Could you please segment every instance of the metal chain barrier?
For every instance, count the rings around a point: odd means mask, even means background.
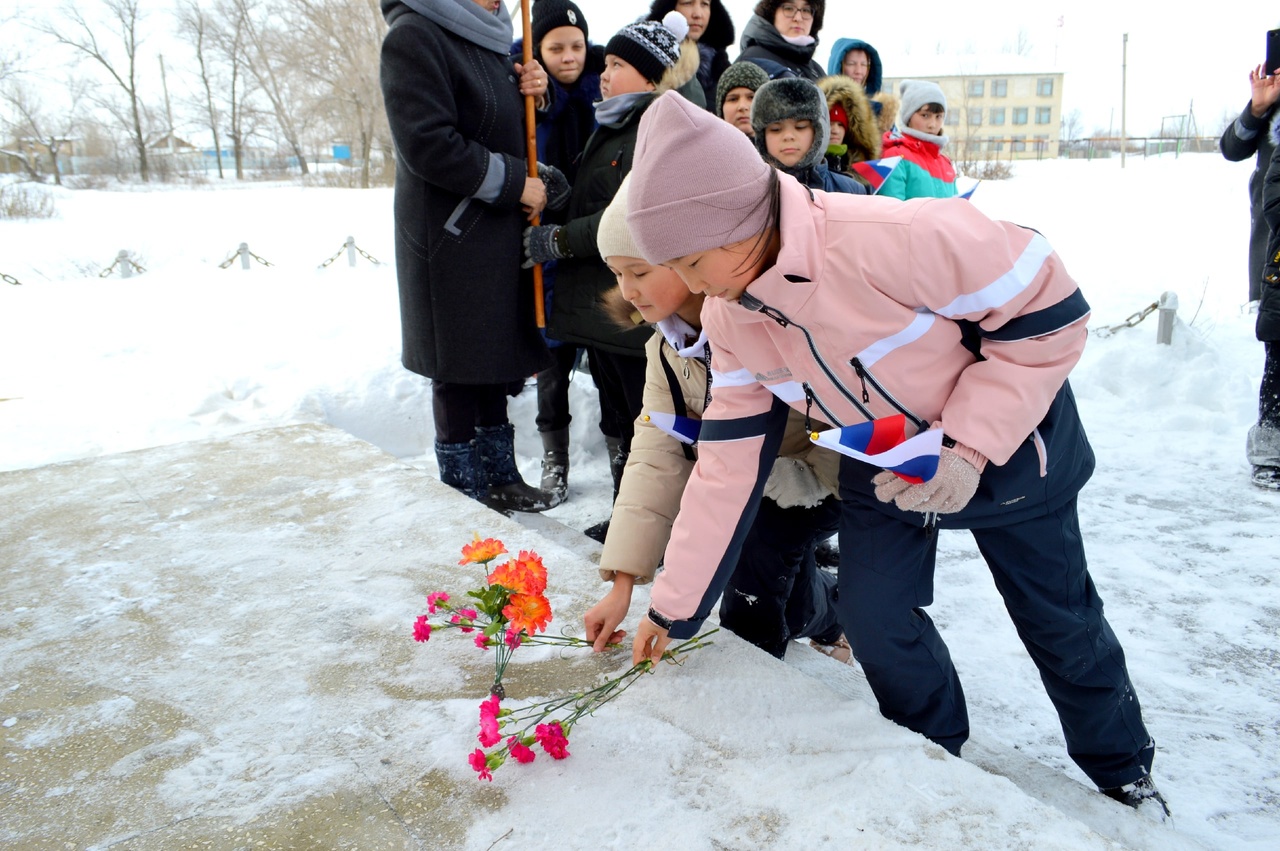
[[[251,258],[260,264],[266,267],[271,267],[275,265],[249,250],[247,243],[241,243],[239,247],[225,260],[219,266],[220,269],[226,269],[239,257],[242,262],[242,266],[245,270],[249,268],[249,259]]]
[[[323,262],[318,268],[323,269],[328,267],[340,258],[345,250],[349,256],[349,265],[355,266],[355,254],[358,254],[377,266],[383,265],[380,261],[356,245],[353,237],[349,237],[343,245],[334,255]]]
[[[1136,326],[1144,320],[1159,308],[1159,302],[1154,302],[1141,310],[1132,314],[1122,322],[1115,325],[1090,330],[1090,334],[1104,340],[1122,329]]]
[[[104,279],[113,273],[121,263],[126,264],[121,269],[122,277],[129,278],[134,272],[143,273],[147,270],[124,251],[121,251],[111,265],[102,271],[99,275],[99,279]]]
[[[6,283],[11,285],[20,286],[21,282],[17,279],[9,275],[4,273],[0,273],[0,280],[2,280]]]

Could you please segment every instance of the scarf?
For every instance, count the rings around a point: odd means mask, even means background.
[[[625,124],[628,116],[634,107],[644,98],[653,96],[653,92],[646,91],[618,95],[598,102],[595,107],[595,115],[597,123],[611,129],[617,129]]]
[[[513,40],[513,24],[503,3],[496,14],[485,11],[471,0],[400,0],[409,8],[455,35],[480,47],[506,56]]]

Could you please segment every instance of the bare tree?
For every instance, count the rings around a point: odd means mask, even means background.
[[[300,65],[319,86],[319,100],[315,107],[328,116],[335,130],[342,130],[355,145],[361,165],[361,187],[369,188],[369,162],[374,142],[386,121],[378,74],[380,47],[387,28],[377,0],[290,0],[290,29],[297,33]]]
[[[1080,109],[1074,109],[1062,116],[1061,121],[1061,139],[1069,144],[1073,143],[1079,139],[1083,131],[1083,118]]]
[[[142,19],[139,9],[140,0],[100,0],[111,21],[106,26],[124,51],[124,59],[115,59],[108,48],[101,44],[95,26],[88,21],[77,4],[69,3],[63,7],[63,17],[67,19],[66,29],[48,21],[39,28],[60,43],[101,66],[126,96],[124,106],[109,101],[102,104],[125,126],[136,152],[141,179],[147,183],[150,179],[146,135],[143,128],[145,109],[140,97],[136,74],[140,40],[138,29]]]
[[[270,10],[254,19],[260,7],[252,0],[232,0],[232,5],[239,14],[244,34],[244,53],[249,71],[270,103],[280,131],[299,164],[302,174],[309,174],[309,169],[301,142],[301,118],[305,92],[299,91],[301,78],[297,55],[297,33],[277,28]]]
[[[212,24],[205,11],[196,0],[188,0],[177,7],[178,32],[194,47],[202,87],[204,92],[204,109],[213,137],[215,156],[219,178],[224,178],[220,132],[221,114],[215,103],[214,90],[209,63],[206,58],[215,37]]]
[[[47,97],[36,96],[27,86],[15,82],[6,92],[4,98],[11,106],[19,119],[15,127],[16,135],[23,136],[38,144],[48,157],[51,171],[57,184],[62,185],[60,154],[70,146],[80,115],[80,107],[87,85],[83,80],[70,79],[64,87],[70,101],[69,107],[55,115]],[[34,147],[25,155],[18,152],[16,156],[33,179],[40,179],[40,170]]]

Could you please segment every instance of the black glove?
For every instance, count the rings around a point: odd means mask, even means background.
[[[567,203],[569,199],[571,188],[564,174],[555,167],[538,162],[537,167],[538,177],[544,182],[547,196],[547,209],[557,211],[563,208]]]
[[[537,264],[544,264],[552,260],[561,259],[568,256],[568,252],[562,250],[558,243],[557,237],[561,228],[557,225],[539,225],[526,228],[523,237],[524,251],[526,258],[522,264],[522,268],[530,268]]]

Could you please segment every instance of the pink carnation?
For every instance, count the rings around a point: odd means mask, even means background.
[[[484,650],[488,649],[488,638],[482,634],[477,634],[474,639],[474,642],[477,647]]]
[[[497,718],[500,710],[500,700],[498,696],[492,694],[479,705],[482,719],[487,716]]]
[[[428,595],[427,600],[428,610],[430,614],[435,614],[437,610],[437,604],[447,602],[450,598],[448,593],[444,592],[434,592]]]
[[[413,629],[413,637],[415,641],[421,642],[425,642],[429,640],[431,633],[431,626],[427,621],[427,617],[424,615],[418,617],[415,621]]]
[[[513,650],[516,649],[521,645],[522,641],[521,632],[509,628],[506,633],[505,643]]]
[[[451,624],[458,625],[461,632],[466,633],[470,633],[474,631],[474,627],[463,624],[463,617],[461,612],[455,614],[449,619]]]
[[[567,750],[568,741],[559,722],[553,722],[549,724],[540,724],[536,726],[535,735],[537,740],[549,755],[558,760],[566,758],[570,754]]]
[[[493,778],[490,770],[489,770],[487,757],[481,749],[478,748],[469,755],[469,762],[471,766],[479,775],[479,779],[486,780],[491,782]]]
[[[524,764],[534,761],[536,755],[534,751],[523,743],[517,736],[513,736],[508,739],[509,752],[519,763]]]
[[[457,609],[459,615],[468,620],[474,621],[478,616],[476,609]]]
[[[483,747],[490,747],[498,743],[501,739],[498,720],[494,715],[486,715],[482,710],[480,720],[480,731],[478,735],[478,740]]]

